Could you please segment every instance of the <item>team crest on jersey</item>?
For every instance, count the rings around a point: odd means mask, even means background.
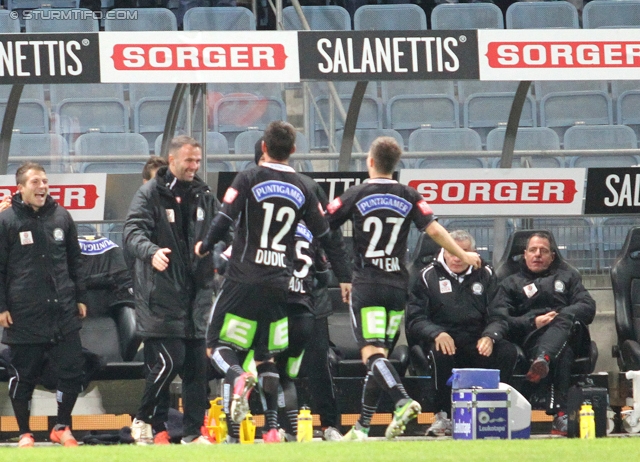
[[[224,196],[223,201],[225,203],[231,204],[236,198],[238,194],[237,190],[231,187],[229,187],[226,192]]]
[[[202,207],[198,207],[197,209],[196,216],[197,221],[204,221],[205,215],[204,209]]]
[[[311,243],[313,240],[313,236],[309,229],[304,225],[300,223],[298,223],[296,229],[296,236],[304,239]]]
[[[411,210],[412,206],[410,202],[398,196],[391,194],[372,194],[358,201],[356,205],[361,214],[364,216],[376,210],[385,209],[396,212],[405,218]]]
[[[426,201],[422,200],[420,200],[417,204],[418,208],[419,208],[423,215],[429,215],[433,214],[433,212],[431,208]]]
[[[64,231],[60,228],[55,228],[53,232],[53,236],[55,241],[63,241],[64,239]]]
[[[278,197],[286,199],[295,204],[299,210],[305,202],[305,197],[302,191],[294,185],[290,183],[274,180],[270,180],[258,184],[253,187],[252,191],[256,201],[261,202],[266,199],[273,197]]]
[[[327,211],[331,214],[335,213],[339,208],[343,206],[341,199],[338,197],[331,202],[327,205]]]
[[[559,280],[556,280],[554,283],[554,289],[556,292],[563,293],[565,289],[565,285],[563,281]]]
[[[484,289],[482,284],[478,282],[477,282],[472,285],[472,291],[474,295],[482,295]]]

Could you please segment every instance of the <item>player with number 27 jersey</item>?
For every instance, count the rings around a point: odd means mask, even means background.
[[[379,283],[405,289],[408,279],[404,261],[409,230],[412,221],[421,232],[435,219],[432,210],[423,198],[416,190],[391,179],[376,178],[349,189],[341,196],[327,205],[329,225],[334,229],[340,226],[350,218],[353,222],[355,261],[353,283]]]

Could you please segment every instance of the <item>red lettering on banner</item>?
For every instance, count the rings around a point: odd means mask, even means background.
[[[90,184],[84,184],[82,185],[50,185],[49,189],[49,193],[52,197],[56,201],[65,208],[71,210],[89,210],[95,208],[98,197],[96,185]],[[2,186],[0,189],[0,195],[3,197],[7,195],[14,195],[17,191],[17,186]]]
[[[570,179],[559,179],[555,180],[543,179],[517,179],[513,180],[412,180],[407,184],[415,189],[431,204],[527,204],[531,203],[552,204],[559,204],[572,203],[577,192],[575,181]]]
[[[489,42],[487,56],[491,68],[603,68],[640,67],[640,42],[608,42]]]
[[[194,70],[281,70],[285,68],[286,55],[283,44],[194,44],[190,45],[180,44],[116,44],[113,49],[112,57],[115,69],[120,70],[165,70],[170,71],[183,70],[187,71]]]

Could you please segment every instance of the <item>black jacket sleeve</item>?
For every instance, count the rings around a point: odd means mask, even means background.
[[[143,186],[138,190],[133,199],[125,223],[123,231],[124,237],[124,243],[127,253],[143,261],[150,262],[154,254],[161,248],[151,240],[155,226],[154,206],[151,199],[152,192],[148,185],[156,183],[152,181]]]
[[[484,266],[481,270],[486,272],[489,274],[486,285],[485,293],[487,305],[487,325],[483,331],[482,337],[489,337],[495,340],[499,340],[507,336],[509,327],[508,322],[508,318],[504,316],[502,312],[493,309],[492,302],[496,294],[498,285],[496,276],[492,269],[488,266]]]
[[[70,279],[74,282],[76,291],[76,303],[87,304],[87,293],[85,277],[83,269],[83,261],[80,247],[78,241],[77,229],[75,224],[69,213],[65,209],[66,218],[68,223],[66,237],[66,247],[67,261]]]
[[[559,312],[573,316],[575,320],[579,321],[586,325],[588,325],[592,323],[595,317],[596,311],[596,303],[582,283],[577,275],[574,275],[570,280],[570,287],[568,287],[570,301],[570,305],[560,309]]]
[[[431,305],[430,294],[427,282],[427,275],[431,267],[427,267],[421,274],[412,288],[407,306],[405,326],[408,339],[411,339],[409,343],[420,342],[432,342],[441,332],[446,332],[445,328],[437,324],[431,319],[430,312]]]

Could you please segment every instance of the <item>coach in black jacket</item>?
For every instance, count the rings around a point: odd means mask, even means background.
[[[556,415],[552,429],[553,434],[566,434],[566,394],[569,388],[570,370],[574,355],[569,342],[575,320],[587,325],[593,321],[596,311],[595,302],[583,285],[579,274],[573,271],[559,269],[551,244],[550,234],[543,232],[536,232],[530,236],[525,250],[521,268],[519,272],[508,277],[500,283],[491,307],[499,312],[508,320],[510,340],[527,348],[526,355],[533,361],[526,377],[531,383],[537,383],[548,375],[551,369],[553,371],[547,413]]]
[[[141,406],[132,427],[132,433],[138,444],[150,444],[153,440],[151,426],[157,434],[165,431],[166,414],[157,415],[157,411],[167,407],[158,404],[158,396],[166,391],[177,374],[183,378],[184,442],[206,443],[204,439],[199,437],[207,402],[205,336],[208,317],[212,305],[214,268],[212,258],[196,258],[193,249],[196,242],[202,240],[220,204],[206,184],[196,175],[202,157],[200,145],[191,137],[181,136],[172,139],[169,151],[169,167],[160,167],[155,177],[140,188],[133,199],[124,228],[125,245],[128,253],[136,257],[134,278],[137,330],[145,340],[145,361],[149,370]]]
[[[29,428],[30,403],[33,391],[38,382],[46,353],[58,372],[57,394],[58,406],[57,424],[51,433],[51,440],[68,446],[77,444],[70,431],[71,413],[78,395],[82,391],[84,359],[82,355],[80,337],[81,321],[86,315],[86,294],[76,227],[69,213],[48,195],[48,180],[42,165],[28,161],[15,172],[19,192],[13,197],[11,207],[0,214],[0,324],[4,329],[2,342],[11,345],[12,378],[9,387],[11,399],[21,435],[19,445],[23,447],[33,446],[33,437]]]
[[[437,407],[436,420],[426,434],[433,436],[451,435],[451,423],[447,416],[451,408],[451,387],[446,384],[454,367],[461,368],[491,368],[500,370],[501,381],[509,382],[517,360],[517,351],[514,345],[503,339],[506,328],[505,321],[488,309],[496,288],[496,278],[491,267],[484,265],[478,269],[466,265],[457,258],[443,249],[433,263],[423,269],[412,290],[406,313],[406,333],[410,346],[420,345],[433,362],[436,385],[435,403]],[[467,231],[457,230],[449,234],[464,251],[475,251],[475,240]]]

